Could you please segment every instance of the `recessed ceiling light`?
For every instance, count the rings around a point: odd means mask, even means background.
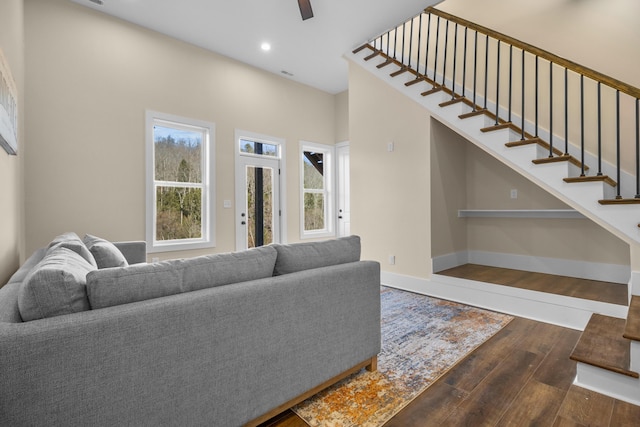
[[[271,49],[271,45],[267,42],[263,42],[261,45],[261,49],[264,51],[269,51]]]
[[[89,0],[89,1],[98,5],[103,5],[103,1],[101,0]]]
[[[285,70],[281,70],[282,75],[283,74],[291,77],[295,75]]]

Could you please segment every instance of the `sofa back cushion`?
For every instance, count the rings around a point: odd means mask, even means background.
[[[87,292],[92,309],[96,309],[171,295],[179,293],[263,278],[272,276],[277,254],[273,247],[262,247],[241,252],[210,255],[186,259],[178,259],[149,264],[136,264],[125,267],[95,270],[87,275]]]
[[[314,242],[297,243],[285,245],[277,244],[271,245],[276,249],[278,254],[274,270],[274,275],[280,275],[305,270],[340,264],[358,261],[360,260],[361,246],[359,236],[349,236],[330,240]]]
[[[86,246],[93,256],[99,269],[105,268],[122,267],[128,266],[128,262],[122,253],[113,243],[101,238],[88,234],[83,237],[83,242]]]
[[[43,259],[29,272],[20,286],[18,297],[18,307],[23,321],[28,321],[88,310],[89,306],[86,291],[86,275],[95,268],[76,252],[63,246],[55,245],[47,251]]]
[[[75,252],[83,258],[90,264],[95,267],[97,267],[96,261],[91,253],[87,248],[83,242],[76,233],[72,232],[68,232],[58,236],[52,240],[48,246],[48,249],[58,246],[64,247],[70,250]]]

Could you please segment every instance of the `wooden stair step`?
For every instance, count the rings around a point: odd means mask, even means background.
[[[367,48],[374,49],[368,44],[364,44],[360,46],[351,52],[354,54],[356,54],[363,50],[363,49]]]
[[[640,296],[634,295],[631,299],[629,306],[628,314],[625,326],[625,330],[623,336],[630,340],[636,341],[640,341]]]
[[[606,175],[596,175],[594,176],[589,176],[569,177],[562,179],[566,182],[569,183],[592,182],[596,182],[600,181],[604,182],[613,187],[617,187],[617,182]]]
[[[364,58],[365,61],[368,61],[374,58],[380,54],[380,52],[378,51],[374,51],[373,53],[369,55]]]
[[[455,96],[454,98],[448,101],[443,102],[438,105],[441,107],[445,107],[456,104],[456,103],[465,102],[465,99],[467,99],[463,96]]]
[[[623,337],[625,326],[625,320],[621,319],[597,314],[593,314],[574,349],[570,357],[571,360],[587,364],[635,378],[639,378],[638,373],[630,370],[630,341]]]
[[[444,89],[440,86],[433,86],[432,89],[429,90],[421,93],[421,96],[427,96],[441,91]]]
[[[541,164],[555,163],[558,162],[570,161],[571,157],[570,155],[563,155],[565,154],[557,156],[541,158],[532,160],[533,163],[538,165]]]
[[[620,205],[625,204],[623,205],[634,204],[640,204],[640,198],[616,198],[614,199],[603,199],[598,201],[600,204],[605,205]]]
[[[401,68],[394,72],[389,75],[392,77],[396,77],[399,75],[403,74],[403,73],[408,71],[408,69],[406,66],[402,66]]]
[[[539,142],[539,138],[533,138],[529,139],[525,139],[517,141],[508,142],[504,145],[507,147],[516,147],[528,145],[533,144],[538,144]]]
[[[409,81],[405,83],[405,87],[406,85],[408,87],[421,82],[425,80],[424,79],[422,76],[418,76],[413,80]]]
[[[393,63],[394,62],[393,59],[389,58],[385,61],[386,62],[381,63],[376,66],[379,70],[380,69],[384,67]]]
[[[486,114],[488,110],[481,108],[464,114],[459,115],[458,117],[461,119],[465,119],[473,117],[480,115]]]
[[[512,123],[508,122],[504,122],[496,125],[489,126],[484,128],[481,128],[481,132],[485,133],[499,130],[511,128],[513,126]]]

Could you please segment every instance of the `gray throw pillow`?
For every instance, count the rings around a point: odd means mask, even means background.
[[[99,269],[105,268],[124,267],[129,265],[126,259],[122,253],[112,242],[92,235],[88,234],[84,236],[83,241],[86,246],[93,256]]]
[[[356,235],[323,241],[314,242],[296,243],[287,245],[277,244],[272,245],[277,250],[278,254],[274,270],[274,276],[305,270],[352,262],[359,261],[361,250],[360,237]]]
[[[76,233],[72,232],[68,232],[58,236],[52,240],[48,246],[48,249],[58,246],[64,247],[71,250],[75,252],[85,259],[88,263],[95,267],[97,267],[96,261],[91,253]]]
[[[89,306],[86,293],[86,275],[95,268],[82,257],[70,249],[60,246],[55,246],[49,250],[45,256],[28,274],[21,285],[18,295],[18,307],[23,321],[28,321],[88,310]]]

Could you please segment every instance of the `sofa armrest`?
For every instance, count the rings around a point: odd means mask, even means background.
[[[126,259],[129,264],[146,263],[146,241],[127,241],[125,242],[113,242],[116,247],[120,250]]]

